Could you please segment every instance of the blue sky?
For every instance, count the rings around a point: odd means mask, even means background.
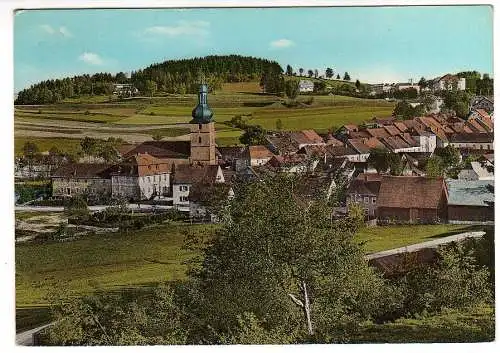
[[[353,79],[359,79],[363,82],[386,82],[405,81],[410,78],[417,80],[422,76],[429,78],[450,72],[469,70],[493,73],[493,10],[486,6],[441,6],[432,7],[300,8],[228,9],[58,10],[23,11],[16,13],[14,24],[14,84],[15,92],[41,80],[83,73],[131,71],[168,59],[219,54],[238,54],[269,58],[278,61],[284,69],[288,63],[294,68],[317,69],[322,73],[327,66],[342,74],[347,70]]]

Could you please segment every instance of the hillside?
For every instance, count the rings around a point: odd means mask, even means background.
[[[49,104],[62,102],[66,99],[76,98],[86,95],[112,95],[114,89],[113,84],[120,83],[132,83],[143,95],[152,96],[158,93],[183,94],[197,92],[199,82],[203,79],[212,90],[220,89],[224,82],[244,82],[258,80],[264,72],[272,72],[281,74],[283,70],[277,62],[265,59],[238,55],[228,55],[226,56],[210,56],[199,58],[176,60],[168,60],[161,63],[156,63],[133,72],[129,78],[122,72],[116,74],[106,73],[97,73],[93,75],[83,75],[43,81],[19,92],[15,104],[19,105],[34,104]]]

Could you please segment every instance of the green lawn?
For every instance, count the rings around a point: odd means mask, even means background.
[[[391,226],[365,227],[358,232],[355,237],[356,241],[364,243],[365,252],[369,253],[392,249],[431,240],[435,238],[447,236],[464,232],[470,230],[470,226],[443,224],[441,225],[422,225],[400,226]]]

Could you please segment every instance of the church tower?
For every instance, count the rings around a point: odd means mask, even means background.
[[[201,84],[198,99],[198,105],[193,109],[192,114],[193,119],[190,122],[191,152],[191,163],[196,164],[207,164],[212,165],[216,164],[215,141],[215,128],[213,120],[212,121],[213,113],[207,103],[208,88],[206,84]]]

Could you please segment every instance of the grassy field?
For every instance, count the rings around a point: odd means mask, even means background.
[[[47,151],[51,148],[55,146],[60,150],[71,154],[75,154],[81,150],[80,145],[80,139],[60,138],[49,138],[27,137],[15,137],[14,141],[15,143],[15,155],[17,156],[22,155],[23,149],[24,144],[29,141],[35,143],[38,147],[40,151]]]
[[[366,227],[360,230],[355,236],[355,240],[363,244],[365,251],[369,253],[392,249],[431,240],[438,238],[469,231],[472,227],[460,225],[441,224],[439,225],[424,225],[402,226],[390,226]]]
[[[113,289],[120,287],[143,285],[156,282],[183,279],[186,266],[183,262],[194,254],[182,248],[184,239],[184,230],[197,230],[200,226],[176,225],[165,225],[125,234],[113,234],[90,237],[71,242],[59,242],[39,244],[16,244],[16,306],[47,304],[51,302],[51,291],[65,288],[70,294],[81,295],[98,288]]]
[[[103,127],[132,127],[137,126],[137,130],[119,131],[120,137],[127,141],[140,141],[148,138],[149,134],[144,135],[143,127],[152,127],[163,124],[162,129],[172,128],[172,131],[161,130],[165,136],[179,136],[178,125],[188,123],[191,119],[191,112],[196,103],[196,94],[172,95],[149,98],[145,97],[115,101],[109,101],[109,97],[82,97],[78,99],[68,100],[62,103],[42,106],[18,106],[15,111],[15,130],[26,136],[44,140],[44,145],[48,144],[71,148],[69,143],[60,143],[59,138],[76,140],[88,135],[105,139]],[[230,129],[220,124],[237,115],[245,116],[248,123],[260,125],[269,130],[275,129],[277,120],[281,120],[283,129],[288,130],[315,129],[319,132],[325,132],[333,126],[340,126],[347,123],[360,123],[375,116],[386,116],[391,114],[395,104],[379,100],[372,100],[341,96],[300,96],[296,99],[301,102],[313,101],[295,108],[288,108],[281,104],[285,98],[260,93],[258,82],[224,84],[223,90],[210,94],[209,103],[214,113],[214,118],[217,123],[217,143],[221,146],[238,144],[241,130]],[[16,151],[20,151],[17,146],[22,143],[16,141]],[[20,136],[16,140],[26,140]],[[40,150],[48,150],[44,146]]]

